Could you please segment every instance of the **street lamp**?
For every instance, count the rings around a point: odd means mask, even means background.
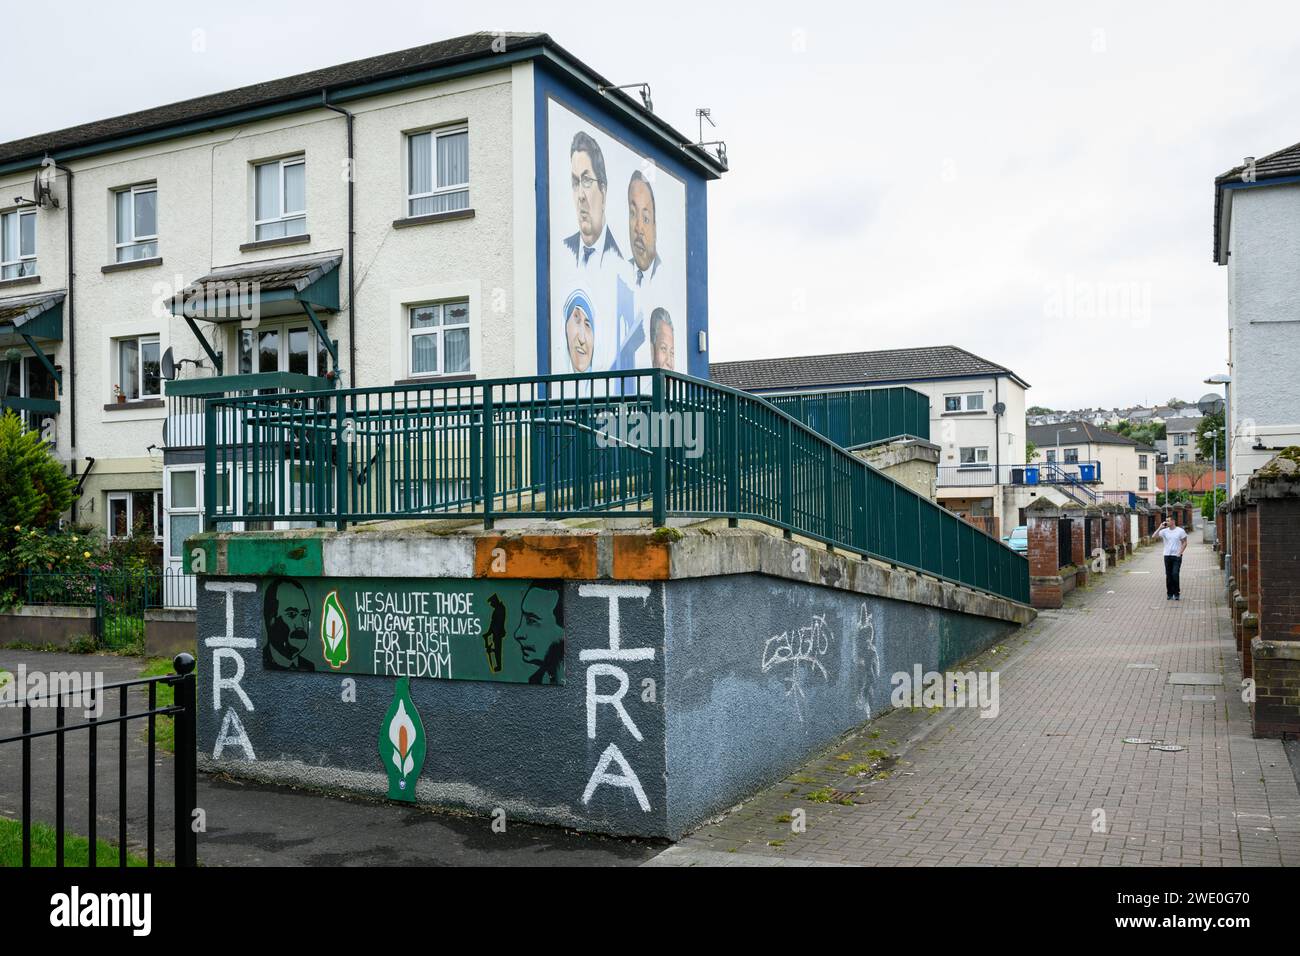
[[[1062,429],[1058,428],[1056,432],[1054,453],[1060,455],[1060,459],[1054,463],[1059,472],[1064,461],[1063,449],[1061,448],[1060,437],[1062,431],[1073,432],[1077,432],[1077,427],[1071,427],[1067,429]]]

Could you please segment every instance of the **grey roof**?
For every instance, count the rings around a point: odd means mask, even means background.
[[[342,251],[323,254],[314,254],[233,264],[214,268],[210,273],[194,281],[173,296],[173,310],[184,306],[187,301],[215,294],[223,298],[231,293],[226,284],[255,284],[259,293],[287,289],[296,293],[302,291],[340,265],[342,258]]]
[[[1253,174],[1254,181],[1264,181],[1300,175],[1300,142],[1255,159]],[[1213,260],[1223,265],[1227,260],[1219,255],[1222,247],[1223,210],[1225,185],[1244,182],[1243,175],[1249,167],[1244,163],[1219,175],[1215,180],[1215,200],[1213,230],[1214,245]]]
[[[16,327],[21,327],[27,322],[39,316],[65,299],[65,292],[61,290],[53,292],[45,292],[0,298],[0,322],[12,323]]]
[[[23,161],[39,161],[47,154],[109,142],[122,137],[159,131],[185,123],[196,122],[336,91],[429,70],[483,59],[488,69],[501,50],[514,53],[529,49],[553,55],[595,86],[608,87],[611,83],[560,46],[545,32],[478,32],[397,51],[45,133],[0,144],[0,164]],[[656,115],[645,110],[627,92],[610,89],[608,96],[632,107],[631,114],[676,145],[693,141]],[[702,148],[690,148],[682,152],[719,175],[727,167]]]
[[[225,91],[8,142],[0,145],[0,162],[42,155],[70,147],[273,103],[358,82],[375,80],[488,55],[497,34],[481,32]],[[506,44],[529,42],[543,45],[552,42],[545,33],[509,33],[504,35]]]
[[[1167,418],[1165,422],[1166,432],[1192,432],[1196,431],[1202,420],[1201,416],[1192,417]]]
[[[1093,444],[1106,444],[1140,446],[1139,442],[1098,426],[1086,421],[1073,421],[1049,425],[1031,426],[1027,428],[1027,439],[1039,447],[1055,447],[1057,443],[1057,433],[1061,434],[1061,445],[1077,443],[1069,440],[1068,429],[1075,428],[1083,431],[1083,437],[1075,440],[1079,443],[1086,441]]]
[[[785,389],[811,387],[846,386],[1006,374],[1025,387],[1029,386],[1008,369],[955,346],[928,347],[755,360],[710,363],[710,377],[719,383],[746,390]]]

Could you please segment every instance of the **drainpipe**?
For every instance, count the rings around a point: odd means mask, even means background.
[[[68,332],[68,349],[65,391],[69,407],[70,453],[74,476],[77,448],[77,430],[75,380],[76,373],[75,352],[75,330],[74,287],[75,271],[73,255],[74,247],[74,193],[73,186],[74,176],[72,170],[55,162],[53,167],[67,176],[67,227],[66,231],[67,287],[65,298],[65,321]],[[74,500],[72,508],[73,523],[77,522],[79,512],[78,501]]]
[[[354,182],[355,178],[354,151],[354,113],[328,102],[328,91],[322,90],[322,104],[325,108],[342,114],[346,121],[348,176],[347,182],[348,232],[347,246],[348,294],[349,379],[347,387],[356,387],[356,339],[354,246],[355,232]]]

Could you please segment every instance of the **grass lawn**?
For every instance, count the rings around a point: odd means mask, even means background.
[[[56,832],[54,827],[33,821],[31,835],[31,862],[33,867],[54,867],[56,852]],[[0,867],[20,867],[22,863],[22,827],[20,821],[0,818]],[[88,838],[70,835],[65,832],[64,841],[65,867],[86,867],[88,863]],[[97,840],[96,861],[99,867],[117,867],[119,862],[117,846],[102,840]],[[129,867],[146,867],[146,861],[144,857],[128,853],[127,863]]]
[[[156,746],[164,752],[174,754],[175,749],[174,718],[170,716],[157,716],[156,721]],[[140,672],[141,677],[169,675],[175,672],[172,660],[160,657],[147,660],[145,668]],[[169,684],[158,683],[156,687],[156,706],[159,708],[172,706],[174,702],[174,687]],[[147,734],[147,723],[142,722],[143,733]]]

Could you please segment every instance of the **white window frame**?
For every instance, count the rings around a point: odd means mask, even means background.
[[[253,164],[253,187],[254,241],[260,241],[262,237],[259,234],[261,227],[274,224],[299,220],[303,221],[303,231],[289,236],[269,238],[294,238],[301,235],[306,235],[306,178],[305,167],[306,153]],[[259,178],[257,173],[260,168],[271,165],[278,165],[279,216],[266,219],[257,219]],[[301,210],[286,210],[285,170],[288,166],[300,165],[304,167],[304,204]]]
[[[989,464],[989,446],[963,446],[959,448],[959,467],[976,469],[987,468]],[[963,462],[964,452],[968,450],[972,451],[974,460],[970,462]]]
[[[157,182],[152,182],[115,190],[113,195],[115,262],[137,261],[136,259],[123,259],[123,251],[149,243],[158,243],[157,220],[158,216],[157,193]],[[155,232],[151,235],[136,235],[134,210],[137,194],[151,192],[155,194]],[[131,229],[132,239],[125,242],[116,242],[119,211],[118,197],[125,194],[131,195]],[[149,258],[156,258],[160,253],[155,249],[154,256]]]
[[[438,158],[437,141],[440,137],[462,133],[466,134],[468,151],[468,124],[461,125],[410,131],[404,135],[406,178],[407,183],[406,196],[406,216],[411,217],[417,215],[411,211],[415,201],[455,192],[468,192],[470,188],[469,178],[461,183],[438,187]],[[411,154],[411,142],[415,137],[430,135],[431,157],[431,191],[416,193],[412,191],[412,183],[413,169],[410,158]],[[464,208],[470,208],[468,194]],[[466,168],[466,176],[469,176],[468,162]]]
[[[152,493],[154,506],[152,539],[156,542],[163,543],[164,494],[163,489],[139,489],[137,490],[108,492],[107,497],[106,528],[106,537],[110,540],[122,540],[130,537],[135,524],[134,495],[144,493]],[[112,525],[113,507],[115,501],[125,501],[128,533],[124,536],[114,534]]]
[[[944,395],[944,411],[948,414],[955,414],[961,412],[984,412],[984,393],[980,392],[970,393],[949,393]],[[957,408],[949,408],[948,403],[953,400],[957,400]],[[979,407],[972,407],[970,399],[978,399]]]
[[[290,332],[305,329],[309,337],[308,355],[309,359],[308,376],[323,377],[329,368],[320,368],[317,361],[321,350],[320,338],[313,327],[296,319],[292,321],[264,321],[252,329],[235,328],[234,333],[234,357],[238,374],[258,374],[264,370],[256,367],[256,356],[260,353],[257,347],[257,334],[264,331],[277,332],[277,363],[276,372],[288,372],[290,349],[289,340]],[[244,372],[240,364],[242,357],[242,341],[245,334],[252,336],[254,346],[250,357],[251,365],[249,372]]]
[[[10,216],[18,216],[18,243],[17,258],[4,258],[2,247],[0,250],[0,279],[9,279],[22,278],[39,275],[36,250],[36,209],[24,207],[0,212],[0,248],[3,243],[5,219]],[[22,236],[22,219],[30,215],[33,220],[33,251],[26,256],[21,252]],[[18,275],[5,277],[4,272],[14,266],[18,267]],[[26,270],[30,263],[30,271]]]
[[[469,297],[407,304],[404,308],[406,331],[407,356],[406,369],[409,377],[423,379],[468,375],[472,373],[473,363],[473,317]],[[446,372],[445,332],[449,329],[465,329],[469,338],[470,358],[469,368],[462,371]],[[437,325],[418,329],[410,327],[412,314],[417,310],[437,308],[444,317],[446,307],[464,305],[468,316],[464,323],[446,324],[441,321]],[[415,338],[432,334],[438,335],[437,371],[416,372],[413,367]]]
[[[146,381],[144,370],[144,346],[150,342],[158,345],[161,360],[161,337],[157,334],[141,334],[139,335],[123,336],[113,339],[113,377],[119,380],[114,383],[120,388],[122,384],[120,380],[121,363],[121,348],[124,342],[135,341],[137,344],[136,357],[137,369],[136,369],[141,391],[139,395],[134,398],[127,396],[126,404],[162,399],[162,378],[159,374],[158,391],[154,393],[145,393]]]

